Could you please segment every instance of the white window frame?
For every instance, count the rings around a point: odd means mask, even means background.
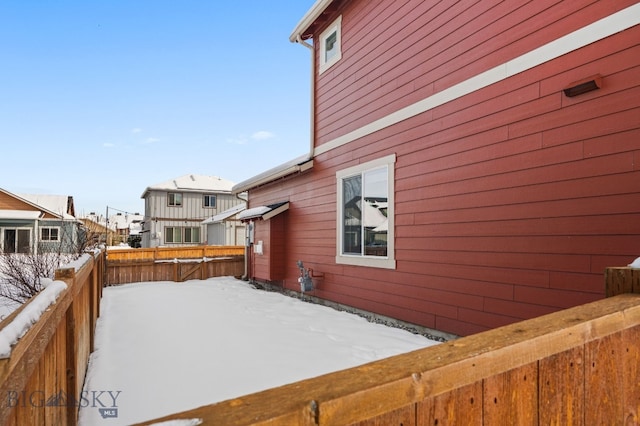
[[[41,226],[39,229],[39,233],[40,241],[43,242],[59,242],[60,240],[60,235],[61,229],[60,227],[52,226]],[[54,230],[52,229],[57,229],[57,234],[55,239],[50,238],[51,234],[51,230]],[[49,234],[49,238],[48,239],[44,239],[42,233],[45,230],[47,230]]]
[[[202,235],[202,230],[200,227],[170,226],[164,226],[164,244],[200,244]],[[193,242],[193,235],[195,229],[197,234],[198,240]],[[180,241],[176,241],[176,236],[178,235]],[[172,241],[167,241],[170,235]],[[189,238],[187,238],[187,233],[189,234]]]
[[[203,208],[216,208],[217,206],[217,196],[214,194],[203,194]],[[213,203],[210,202],[213,201]],[[208,201],[208,206],[207,204]]]
[[[164,240],[165,244],[181,244],[183,239],[182,227],[178,226],[164,226]],[[176,230],[180,231],[179,232],[178,237],[176,242]],[[168,241],[170,237],[171,241]]]
[[[395,208],[394,207],[394,180],[396,155],[393,154],[336,172],[337,201],[336,210],[336,230],[337,234],[336,243],[336,263],[342,264],[390,269],[396,269],[395,252],[394,223]],[[343,192],[342,184],[344,179],[384,166],[387,168],[387,190],[388,198],[387,217],[388,221],[387,242],[387,256],[375,256],[342,254],[343,240]]]
[[[201,241],[201,231],[200,227],[195,226],[197,227],[183,227],[182,234],[184,243],[195,244],[199,244]],[[197,241],[194,241],[194,231],[196,231],[197,235]],[[187,238],[187,234],[189,234],[189,238]]]
[[[167,206],[170,207],[182,207],[183,205],[183,194],[179,192],[169,192],[167,195]],[[173,203],[171,202],[171,198],[173,198]],[[179,202],[177,202],[178,197],[179,198]]]
[[[339,16],[329,27],[322,32],[319,38],[319,53],[320,57],[319,64],[319,74],[323,73],[341,59],[342,55],[341,50],[341,24],[342,16]],[[326,42],[334,33],[336,36],[335,47],[337,50],[331,58],[327,59]]]
[[[20,254],[21,252],[19,251],[18,242],[19,239],[18,232],[22,230],[23,231],[25,230],[29,232],[29,250],[27,254],[33,253],[33,228],[29,227],[22,227],[18,226],[16,227],[10,226],[0,228],[0,251],[4,252],[5,248],[5,230],[16,230],[15,245],[15,251],[10,253],[15,253]]]

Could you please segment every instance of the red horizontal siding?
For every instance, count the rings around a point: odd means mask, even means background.
[[[332,71],[319,76],[317,87],[317,112],[319,145],[329,139],[343,134],[386,114],[416,101],[432,92],[441,90],[544,44],[633,3],[629,0],[622,2],[595,2],[591,0],[568,2],[553,0],[527,3],[523,5],[519,2],[503,2],[495,5],[491,2],[427,3],[412,0],[396,10],[390,18],[388,4],[381,3],[358,15],[358,25],[343,24],[343,56],[349,59],[341,61]],[[343,22],[349,22],[350,8],[343,12]]]
[[[640,25],[495,84],[315,157],[313,170],[250,191],[250,207],[290,200],[283,233],[282,270],[287,288],[298,289],[296,259],[325,276],[315,279],[316,296],[452,333],[467,334],[601,298],[604,267],[625,265],[640,254],[640,53]],[[438,90],[509,59],[633,3],[588,1],[492,2],[459,2],[449,11],[450,1],[429,2],[410,0],[402,3],[349,1],[343,13],[344,59],[318,78],[317,140],[320,144],[418,99],[434,89]],[[395,270],[336,265],[336,171],[395,152]],[[561,92],[567,84],[593,74],[603,75],[603,88],[571,99]],[[258,274],[265,274],[274,264],[257,264]]]

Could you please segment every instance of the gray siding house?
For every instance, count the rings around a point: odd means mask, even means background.
[[[147,187],[141,196],[145,203],[144,219],[142,223],[142,248],[165,246],[181,246],[205,244],[208,240],[205,220],[245,202],[245,201],[230,193],[234,183],[220,177],[189,174],[164,182]]]
[[[13,253],[36,254],[49,252],[76,253],[81,250],[86,240],[86,233],[81,222],[75,218],[74,202],[72,196],[51,195],[15,194],[0,188],[0,252],[5,253]]]

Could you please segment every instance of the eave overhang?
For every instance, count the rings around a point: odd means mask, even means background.
[[[289,209],[289,203],[290,202],[286,201],[281,202],[269,205],[261,206],[248,209],[240,213],[237,218],[243,222],[254,220],[267,220]]]
[[[231,193],[235,195],[255,188],[274,181],[278,179],[283,178],[296,173],[300,173],[310,169],[313,167],[313,159],[307,154],[264,172],[237,184],[232,187]]]
[[[306,39],[311,38],[313,31],[309,31],[310,29],[323,14],[331,13],[330,6],[337,0],[317,0],[310,9],[301,19],[292,32],[289,38],[291,42],[296,42],[300,39]]]

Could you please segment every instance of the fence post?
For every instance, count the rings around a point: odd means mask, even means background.
[[[605,291],[606,297],[610,297],[626,293],[633,293],[640,294],[640,269],[636,269],[628,267],[610,267],[605,269]]]

